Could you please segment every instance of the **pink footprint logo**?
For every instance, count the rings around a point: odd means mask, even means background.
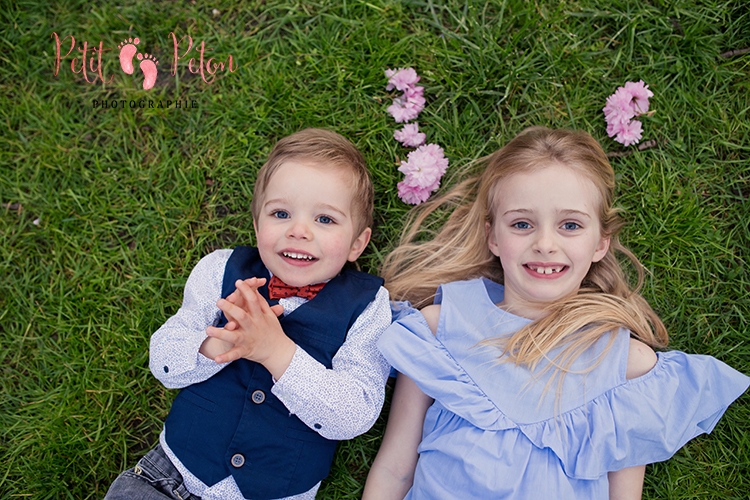
[[[120,49],[119,58],[122,70],[127,74],[132,74],[134,70],[132,60],[137,51],[136,45],[141,41],[137,37],[134,39],[128,39],[123,41],[117,48]]]
[[[143,72],[144,76],[143,89],[147,90],[151,89],[154,85],[157,77],[158,71],[156,66],[158,62],[153,55],[145,54],[145,59],[143,54],[139,53],[138,52],[137,57],[141,61],[139,65],[140,68]]]

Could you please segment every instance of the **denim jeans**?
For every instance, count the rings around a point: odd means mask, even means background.
[[[164,452],[161,445],[157,445],[137,463],[135,467],[127,470],[120,474],[110,487],[104,500],[200,500],[200,497],[190,494],[183,483],[183,479]]]

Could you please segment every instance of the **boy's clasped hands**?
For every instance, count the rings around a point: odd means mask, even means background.
[[[217,307],[226,315],[228,322],[222,329],[210,325],[206,330],[208,337],[201,348],[201,352],[218,363],[226,363],[244,358],[264,365],[276,379],[281,377],[291,361],[297,346],[284,332],[278,320],[284,309],[280,304],[270,306],[258,290],[266,283],[266,278],[251,278],[244,280],[236,280],[236,290],[224,299],[217,300]]]

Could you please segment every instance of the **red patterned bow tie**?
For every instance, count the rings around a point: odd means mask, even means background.
[[[299,287],[288,285],[277,277],[272,276],[268,285],[269,297],[271,300],[298,296],[310,300],[316,296],[325,285],[327,283],[321,283]]]

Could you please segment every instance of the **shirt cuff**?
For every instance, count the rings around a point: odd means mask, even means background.
[[[325,366],[320,363],[311,356],[297,344],[295,352],[290,364],[279,379],[274,381],[274,385],[271,392],[278,397],[293,413],[295,413],[285,399],[288,399],[290,404],[294,402],[295,395],[299,393],[299,380],[305,380],[315,371],[326,370]]]

